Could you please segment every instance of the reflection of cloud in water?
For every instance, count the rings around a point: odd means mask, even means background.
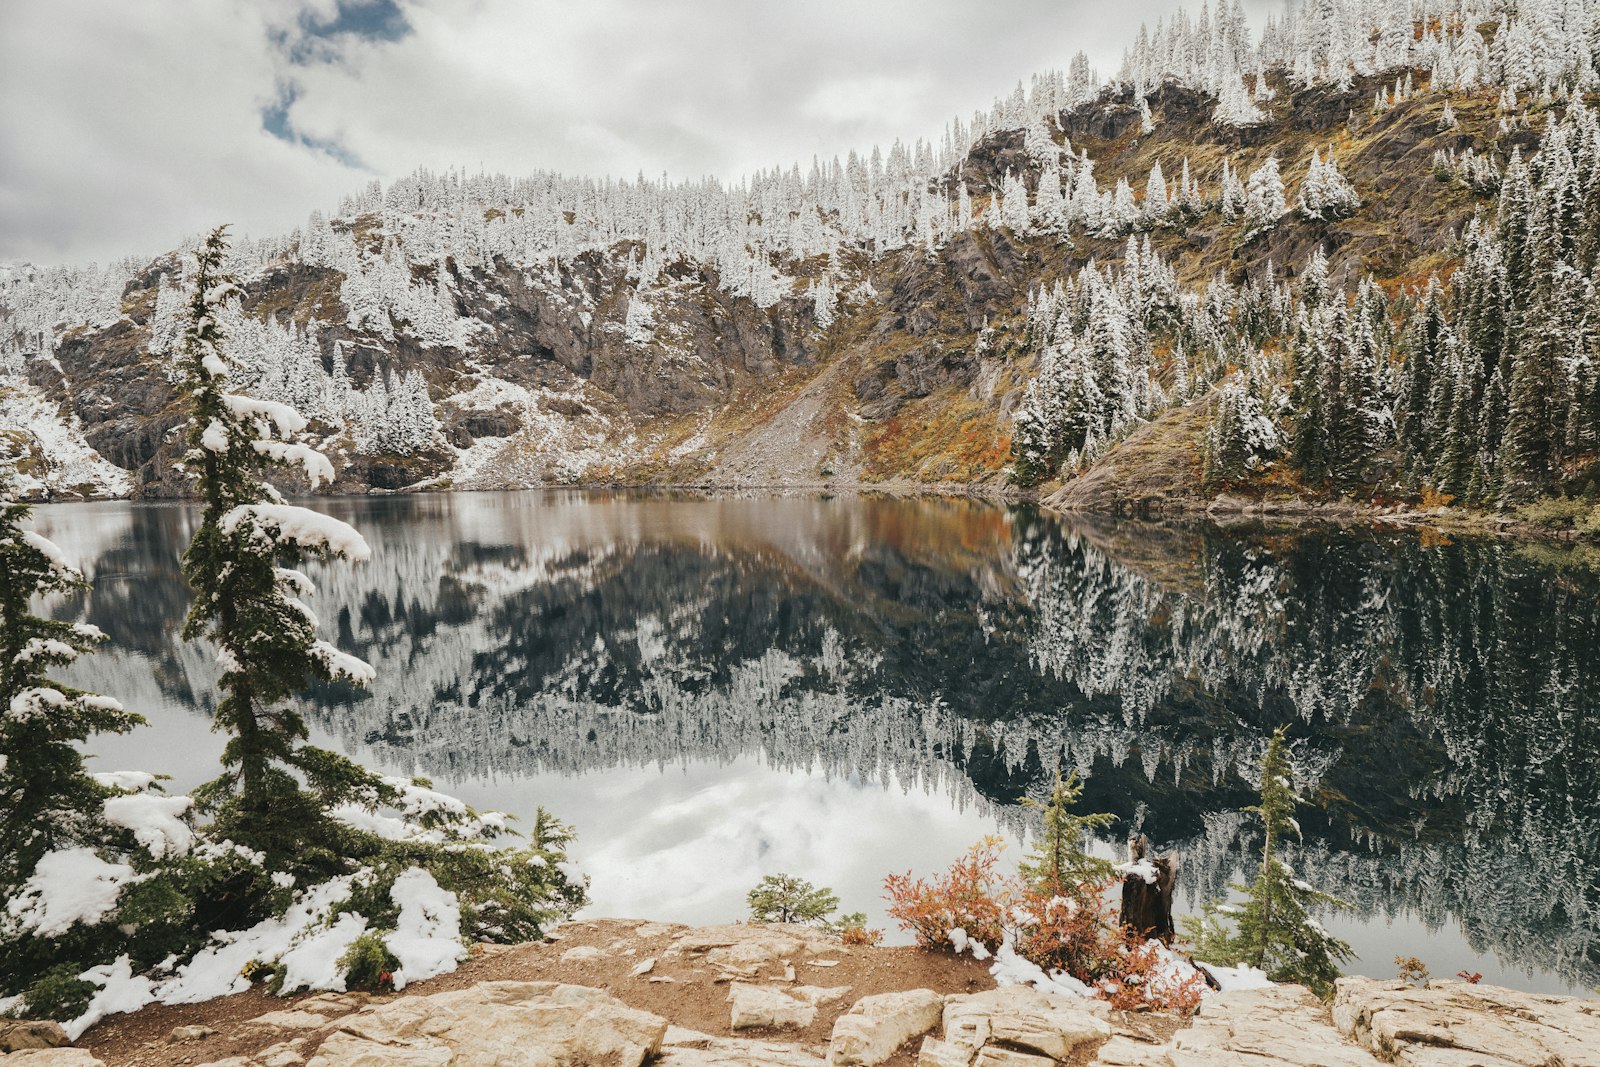
[[[582,829],[575,856],[593,879],[593,913],[636,916],[698,923],[727,921],[745,914],[744,893],[767,873],[796,873],[837,891],[845,910],[862,910],[883,925],[882,879],[887,872],[947,864],[969,844],[997,827],[974,810],[959,811],[938,793],[895,789],[774,768],[748,758],[721,765],[699,763],[684,769],[618,768],[562,781],[546,781],[539,790],[540,802],[555,810],[572,812]]]
[[[321,692],[311,715],[323,739],[393,768],[423,773],[525,817],[537,803],[578,824],[604,909],[699,919],[730,918],[758,874],[783,869],[829,885],[869,912],[884,872],[939,867],[989,827],[1021,825],[1016,797],[1041,790],[1058,765],[1089,773],[1087,803],[1182,851],[1188,899],[1219,891],[1257,847],[1231,812],[1250,800],[1246,774],[1273,726],[1292,721],[1309,792],[1306,870],[1356,903],[1374,945],[1391,919],[1397,947],[1434,945],[1450,971],[1492,952],[1554,989],[1598,979],[1600,784],[1595,692],[1600,691],[1600,593],[1594,576],[1551,570],[1493,542],[1430,546],[1400,535],[1314,533],[1291,539],[1120,525],[1069,527],[1022,512],[957,501],[815,500],[704,501],[514,494],[328,502],[367,533],[377,553],[371,566],[322,571],[318,609],[340,641],[380,667],[371,695]],[[94,563],[95,596],[64,607],[104,626],[118,647],[83,664],[76,678],[157,716],[158,730],[102,747],[159,762],[188,747],[211,754],[216,741],[189,709],[209,707],[215,666],[204,650],[174,642],[187,597],[174,564],[188,525],[180,508],[40,509],[43,524],[67,525]],[[177,767],[185,781],[208,756]]]

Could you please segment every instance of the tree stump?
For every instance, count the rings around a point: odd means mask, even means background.
[[[1126,873],[1123,880],[1121,902],[1121,921],[1123,926],[1145,938],[1171,944],[1176,935],[1172,909],[1176,864],[1170,857],[1147,857],[1149,841],[1142,835],[1129,842],[1130,861],[1134,868]]]

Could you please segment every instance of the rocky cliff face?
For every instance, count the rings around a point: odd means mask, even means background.
[[[1271,123],[1243,128],[1215,125],[1211,99],[1171,83],[1148,97],[1154,129],[1146,134],[1132,97],[1109,95],[1054,116],[1042,129],[991,129],[950,170],[896,194],[906,204],[923,196],[970,197],[978,220],[926,241],[843,236],[828,254],[762,253],[756,282],[746,282],[727,255],[658,257],[649,240],[629,237],[543,258],[501,254],[453,231],[425,256],[391,204],[332,220],[328,239],[344,242],[362,270],[389,269],[386,312],[352,306],[354,271],[310,250],[312,231],[251,248],[242,265],[245,319],[303,333],[318,366],[307,372],[354,394],[415,372],[424,381],[437,426],[403,450],[376,446],[355,417],[313,419],[313,437],[341,470],[334,492],[617,482],[760,484],[958,483],[1002,486],[1010,454],[1011,416],[1033,364],[1020,323],[1030,289],[1067,277],[1088,261],[1118,262],[1126,239],[999,223],[998,198],[1013,174],[1037,198],[1044,156],[1088,153],[1097,182],[1141,188],[1153,162],[1175,175],[1182,161],[1208,187],[1225,159],[1239,173],[1276,154],[1292,187],[1313,149],[1338,146],[1340,165],[1366,202],[1356,217],[1331,224],[1291,218],[1255,239],[1212,214],[1146,235],[1190,286],[1219,274],[1236,281],[1273,266],[1281,277],[1323,247],[1336,279],[1368,271],[1397,286],[1448,263],[1454,233],[1480,202],[1458,184],[1434,179],[1434,151],[1532,143],[1530,130],[1495,131],[1491,100],[1456,99],[1457,128],[1441,130],[1442,97],[1417,94],[1372,117],[1372,83],[1350,89],[1280,87]],[[0,293],[13,328],[0,389],[14,450],[35,456],[37,494],[180,495],[186,488],[174,471],[184,419],[160,337],[169,336],[181,258],[174,253],[133,272],[87,321],[61,321],[42,343],[26,329],[17,288]],[[24,401],[53,409],[54,430],[106,462],[87,473],[51,458],[58,445],[14,413]],[[427,326],[405,300],[420,292],[447,327]],[[486,209],[484,227],[507,223],[499,209]],[[805,418],[780,417],[803,401]]]

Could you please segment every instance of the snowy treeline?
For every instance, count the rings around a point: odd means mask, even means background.
[[[1122,269],[1103,270],[1091,262],[1073,279],[1030,296],[1027,333],[1039,352],[1038,372],[1028,387],[1016,417],[1014,443],[1021,477],[1031,480],[1035,475],[1065,465],[1074,469],[1098,455],[1125,427],[1163,407],[1168,397],[1155,377],[1156,361],[1152,346],[1152,330],[1185,314],[1198,314],[1197,299],[1182,300],[1170,267],[1150,249],[1148,237],[1142,246],[1130,236]]]
[[[1579,102],[1551,125],[1531,162],[1513,152],[1492,209],[1472,221],[1461,239],[1461,264],[1446,283],[1432,278],[1422,290],[1387,294],[1369,275],[1348,294],[1332,283],[1321,251],[1306,264],[1294,289],[1267,274],[1239,289],[1214,280],[1203,295],[1177,293],[1163,271],[1130,243],[1115,302],[1098,297],[1100,271],[1090,266],[1077,287],[1031,298],[1028,333],[1040,366],[1018,413],[1014,441],[1019,479],[1031,482],[1076,468],[1122,430],[1161,406],[1164,395],[1152,379],[1172,381],[1172,399],[1189,400],[1230,361],[1246,370],[1221,392],[1207,443],[1209,476],[1236,479],[1282,452],[1306,483],[1343,490],[1379,477],[1373,465],[1391,453],[1397,474],[1413,492],[1427,487],[1476,504],[1519,505],[1559,486],[1565,464],[1600,447],[1600,236],[1600,119]],[[1321,220],[1350,212],[1356,194],[1329,161],[1314,153],[1299,195],[1300,214]],[[1156,338],[1171,342],[1170,366],[1162,366],[1150,353]],[[1089,310],[1096,308],[1103,324],[1083,343]],[[1063,329],[1057,305],[1064,296],[1073,307]],[[1127,366],[1103,353],[1131,351]],[[1273,210],[1283,212],[1279,183]],[[1142,305],[1125,294],[1148,293]]]
[[[332,220],[314,212],[303,230],[238,245],[230,268],[245,274],[285,256],[341,271],[349,324],[389,338],[397,325],[427,346],[465,347],[473,331],[444,262],[493,270],[497,261],[521,269],[638,240],[662,264],[681,259],[716,266],[727,289],[766,308],[792,290],[800,263],[847,247],[886,252],[908,246],[936,247],[989,209],[991,221],[1046,230],[1077,219],[1090,231],[1123,232],[1169,208],[1192,209],[1200,198],[1187,172],[1172,182],[1152,174],[1141,205],[1130,186],[1087,194],[1093,166],[1059,137],[1058,115],[1098,97],[1104,87],[1080,53],[1067,70],[1040,73],[988,110],[949,123],[942,137],[759,172],[739,182],[587,179],[542,173],[525,177],[420,171],[385,187],[376,181],[343,202]],[[1153,126],[1143,97],[1167,79],[1199,89],[1218,99],[1218,122],[1243,123],[1268,119],[1266,71],[1285,70],[1296,85],[1339,83],[1403,68],[1427,68],[1433,90],[1502,86],[1507,93],[1594,86],[1600,45],[1600,0],[1539,0],[1515,4],[1443,4],[1428,0],[1317,0],[1251,31],[1239,0],[1142,27],[1112,87],[1140,101],[1147,133]],[[48,350],[62,325],[115,321],[120,289],[136,265],[129,261],[98,272],[29,271],[0,290],[32,352]],[[1031,163],[1040,170],[1038,202],[1029,205],[1017,175],[985,206],[945,180],[978,141],[1003,130],[1025,130]],[[1244,207],[1224,174],[1219,198],[1226,216]],[[1270,175],[1262,175],[1258,215],[1274,217]],[[1333,180],[1332,211],[1346,210],[1349,195]],[[1301,210],[1328,217],[1315,195]],[[355,218],[375,214],[379,225],[355,228]]]
[[[1247,365],[1251,413],[1278,413],[1283,402],[1272,382],[1282,371],[1282,361],[1261,352],[1262,341],[1281,333],[1291,314],[1292,296],[1269,266],[1262,276],[1236,288],[1217,276],[1202,293],[1179,287],[1170,265],[1144,240],[1128,239],[1121,269],[1105,269],[1092,262],[1073,280],[1030,294],[1024,344],[1037,353],[1038,368],[1014,417],[1015,478],[1027,484],[1082,468],[1136,424],[1172,404],[1188,403],[1226,376],[1231,365]],[[1253,450],[1274,447],[1276,438],[1248,419]]]
[[[1569,460],[1600,448],[1600,119],[1589,109],[1575,105],[1559,123],[1553,120],[1536,156],[1526,162],[1515,151],[1505,169],[1493,213],[1475,220],[1462,239],[1462,263],[1446,284],[1435,281],[1410,304],[1398,344],[1405,361],[1391,394],[1403,463],[1410,478],[1473,501],[1521,503],[1549,489]]]
[[[1433,90],[1470,90],[1488,86],[1538,90],[1567,80],[1586,90],[1600,84],[1600,4],[1593,0],[1526,0],[1516,3],[1467,3],[1430,0],[1315,0],[1288,6],[1281,20],[1269,16],[1258,38],[1249,29],[1241,0],[1220,0],[1214,11],[1204,2],[1194,17],[1186,9],[1158,22],[1153,30],[1142,26],[1136,44],[1126,52],[1118,79],[1142,97],[1169,79],[1218,98],[1218,122],[1241,125],[1263,120],[1253,105],[1270,98],[1263,75],[1270,69],[1283,69],[1294,85],[1332,84],[1347,90],[1356,77],[1369,77],[1402,68],[1427,69]],[[1247,75],[1253,78],[1250,92],[1243,89]]]
[[[314,319],[304,326],[271,318],[259,319],[248,316],[236,301],[225,304],[220,317],[238,355],[237,380],[244,391],[262,400],[290,405],[303,415],[335,430],[348,430],[359,452],[408,455],[433,444],[438,426],[425,380],[418,370],[395,376],[387,368],[376,373],[366,390],[356,390],[349,377],[346,342],[336,342],[326,367],[320,338],[321,324]],[[185,311],[183,289],[165,285],[159,288],[150,326],[149,351],[158,355],[169,351],[181,333]]]

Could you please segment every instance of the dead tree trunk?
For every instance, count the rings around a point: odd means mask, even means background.
[[[1170,944],[1176,935],[1172,911],[1176,863],[1169,857],[1147,857],[1148,840],[1142,835],[1129,842],[1131,867],[1124,876],[1121,901],[1121,921],[1123,926],[1145,938]]]

